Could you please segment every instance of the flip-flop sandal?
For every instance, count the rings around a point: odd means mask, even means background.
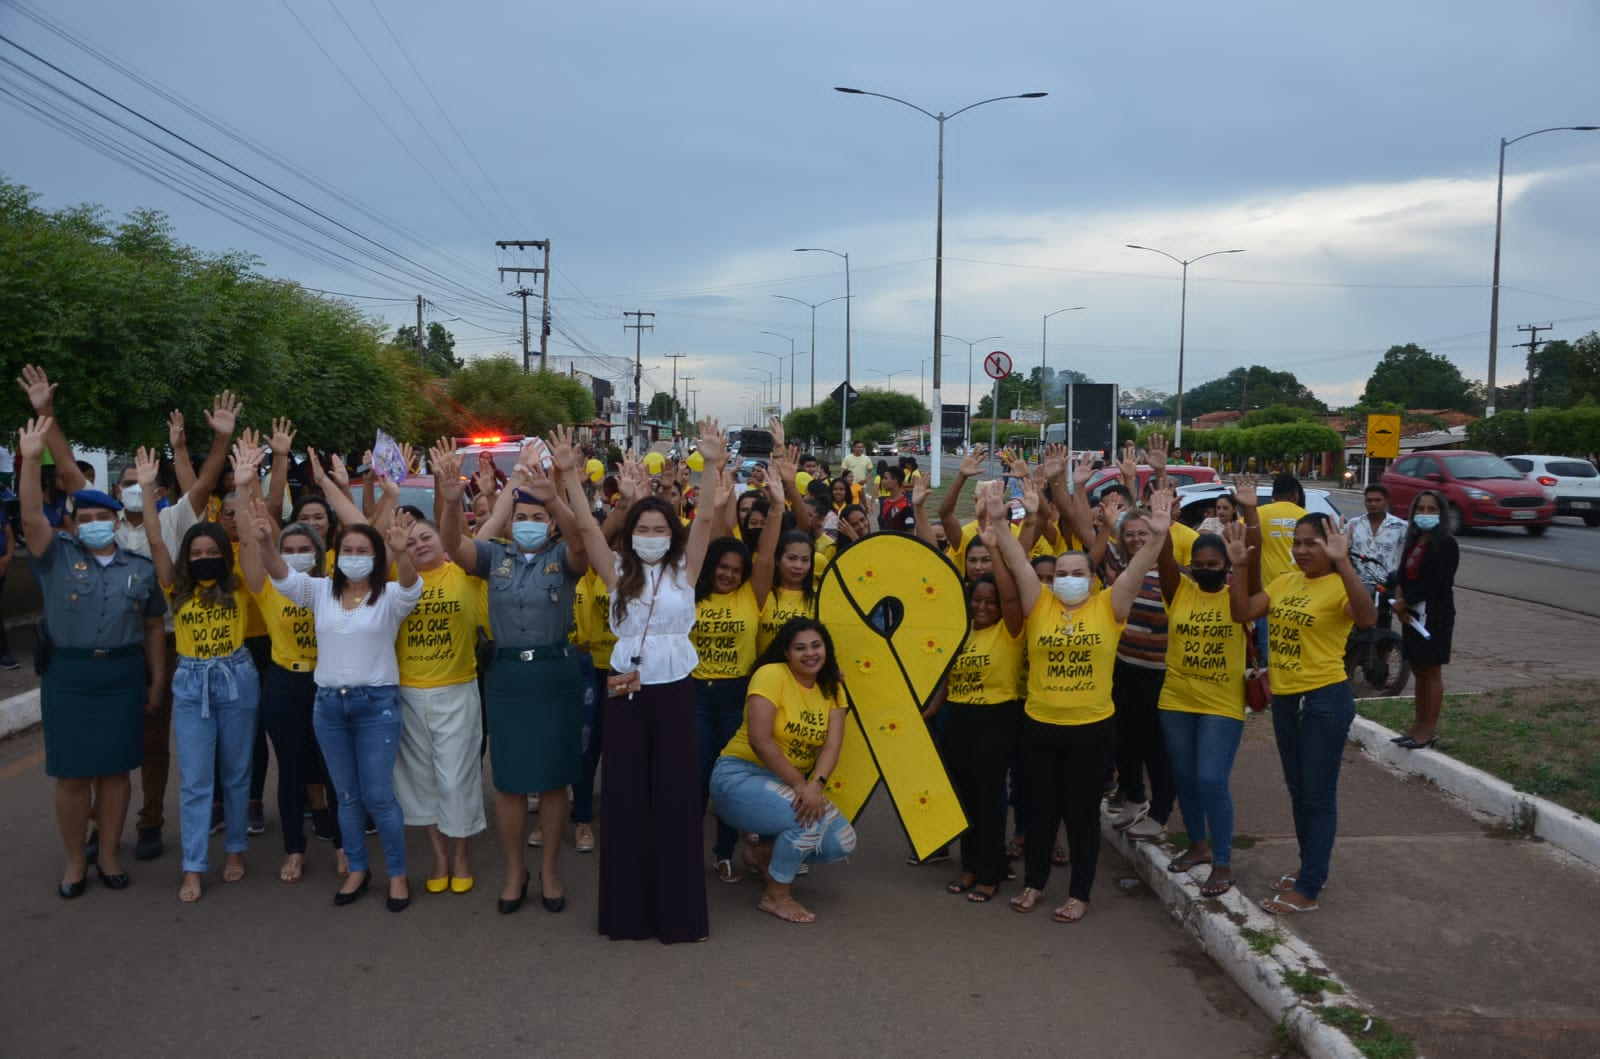
[[[1286,893],[1293,890],[1298,880],[1298,875],[1293,873],[1285,873],[1269,884],[1269,889],[1276,893]]]
[[[1297,914],[1316,911],[1321,906],[1316,902],[1306,905],[1288,902],[1276,897],[1271,897],[1262,900],[1259,905],[1264,911],[1274,915]]]
[[[1021,893],[1010,899],[1009,904],[1013,911],[1026,914],[1034,911],[1043,892],[1026,886]]]
[[[1213,883],[1209,880],[1200,886],[1199,891],[1202,897],[1210,898],[1222,896],[1231,890],[1234,884],[1231,876]]]
[[[997,896],[996,889],[991,889],[986,891],[976,886],[975,886],[967,892],[966,897],[967,901],[974,903],[987,903],[993,900]]]
[[[1024,845],[1022,841],[1014,839],[1006,846],[1006,856],[1008,860],[1016,860],[1022,858],[1024,854]]]
[[[1070,924],[1078,923],[1086,916],[1088,909],[1087,903],[1078,899],[1070,899],[1052,912],[1052,919],[1056,922]]]
[[[1204,858],[1189,859],[1189,854],[1185,853],[1171,861],[1167,866],[1166,870],[1172,873],[1185,873],[1199,866],[1212,864],[1212,858],[1208,856]]]
[[[964,884],[957,880],[953,880],[944,887],[946,892],[953,895],[959,895],[968,893],[973,887],[969,884]]]

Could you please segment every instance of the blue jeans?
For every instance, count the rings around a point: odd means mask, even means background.
[[[593,819],[593,791],[603,743],[603,703],[606,696],[606,680],[609,670],[597,669],[588,653],[579,653],[579,668],[585,683],[583,708],[582,749],[582,770],[579,781],[572,786],[572,801],[570,817],[575,824],[591,824]]]
[[[1275,737],[1290,798],[1300,855],[1295,891],[1314,900],[1326,884],[1337,827],[1337,784],[1347,735],[1355,713],[1354,695],[1347,680],[1302,694],[1273,697],[1272,712]]]
[[[1186,832],[1191,844],[1209,841],[1215,867],[1230,866],[1234,819],[1234,810],[1229,787],[1230,772],[1245,728],[1242,720],[1218,715],[1161,709],[1160,720]]]
[[[228,854],[243,853],[248,847],[247,822],[252,756],[257,727],[260,692],[259,678],[249,652],[242,648],[226,658],[209,659],[179,658],[172,684],[173,700],[172,723],[180,773],[180,827],[184,872],[207,872],[212,799],[220,777],[226,830],[224,848]]]
[[[390,686],[318,687],[314,708],[313,726],[338,798],[338,816],[343,844],[351,873],[369,871],[364,814],[370,814],[376,825],[390,878],[406,875],[403,818],[392,781],[404,726],[397,686]]]
[[[722,750],[743,723],[748,679],[696,680],[696,718],[699,744],[702,814],[709,800],[711,776]],[[739,833],[726,823],[719,812],[713,851],[714,860],[731,859]]]
[[[721,818],[725,818],[739,831],[773,837],[773,855],[767,872],[773,881],[784,884],[792,883],[802,862],[827,863],[847,858],[856,848],[856,833],[851,825],[830,801],[822,817],[811,825],[802,825],[796,820],[793,790],[766,767],[737,758],[725,756],[718,758],[711,777],[711,792]]]

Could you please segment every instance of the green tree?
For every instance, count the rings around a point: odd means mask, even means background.
[[[999,381],[1000,406],[999,415],[1008,416],[1016,409],[1031,405],[1037,408],[1038,400],[1038,370],[1034,369],[1032,378],[1014,372]],[[993,399],[993,385],[980,399],[975,417],[992,418],[996,416]]]
[[[1572,343],[1571,367],[1572,377],[1569,401],[1574,404],[1587,400],[1600,402],[1600,334],[1593,331]]]
[[[580,381],[552,372],[524,372],[519,359],[506,355],[475,360],[447,379],[441,401],[437,401],[426,423],[424,436],[468,436],[490,431],[542,436],[557,425],[586,421],[595,415],[594,396]]]
[[[677,429],[683,429],[687,421],[687,416],[682,404],[674,400],[671,394],[658,391],[649,402],[646,412],[646,419],[655,422],[669,422],[674,424]]]
[[[852,424],[863,423],[887,423],[892,430],[905,429],[927,423],[929,414],[925,405],[914,397],[885,390],[868,389],[860,391],[859,395],[851,402],[850,417]],[[852,435],[856,434],[856,428],[852,425]]]
[[[1291,372],[1280,372],[1258,365],[1236,368],[1221,378],[1210,380],[1186,392],[1183,399],[1183,411],[1186,420],[1218,411],[1238,409],[1243,411],[1277,405],[1307,409],[1319,413],[1327,412],[1326,406]],[[1166,403],[1169,415],[1176,415],[1176,397]]]
[[[1273,405],[1268,407],[1255,410],[1248,413],[1239,421],[1238,426],[1246,429],[1258,426],[1289,423],[1315,421],[1316,414],[1307,409],[1283,405]]]
[[[1472,405],[1468,383],[1453,362],[1441,355],[1433,354],[1413,343],[1402,346],[1391,346],[1375,368],[1367,383],[1361,399],[1364,404],[1388,403],[1410,408],[1467,410]]]
[[[464,366],[464,362],[454,355],[455,340],[453,334],[440,323],[436,321],[428,323],[423,344],[421,369],[424,374],[431,377],[447,377]],[[402,324],[397,330],[392,344],[400,354],[416,359],[416,327]]]

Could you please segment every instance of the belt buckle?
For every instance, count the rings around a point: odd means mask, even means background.
[[[519,652],[518,657],[521,661],[530,662],[536,660],[537,654],[537,649],[527,649]]]
[[[94,649],[93,652],[92,657],[96,659],[102,659],[110,656],[110,649]]]

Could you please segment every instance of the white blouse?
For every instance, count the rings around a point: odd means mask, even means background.
[[[611,671],[630,672],[637,669],[642,684],[653,685],[671,683],[689,676],[698,664],[698,655],[688,635],[697,617],[693,583],[688,579],[686,560],[669,570],[660,565],[646,568],[645,586],[639,597],[629,604],[625,619],[618,619],[618,597],[612,593],[609,626],[618,639],[611,654]],[[616,557],[616,572],[620,579],[622,560]]]
[[[424,589],[420,578],[408,588],[390,581],[374,606],[363,604],[352,610],[345,609],[333,591],[332,578],[316,578],[292,570],[285,579],[271,578],[273,586],[295,605],[312,609],[318,649],[314,680],[318,687],[330,688],[399,685],[399,674],[395,646],[399,626],[416,607]]]

